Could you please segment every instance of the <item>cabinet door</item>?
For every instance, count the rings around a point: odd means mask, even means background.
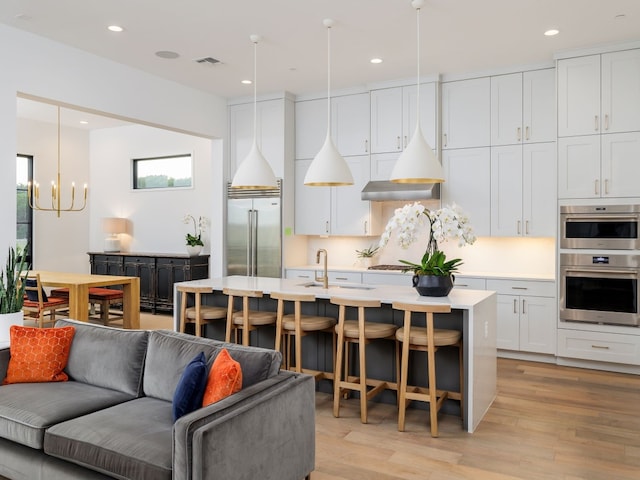
[[[630,133],[623,133],[602,135],[602,160],[601,193],[603,197],[637,197],[640,193],[640,131]]]
[[[402,150],[402,124],[403,120],[402,101],[402,87],[397,87],[370,91],[370,98],[371,120],[371,153],[376,153],[399,152]]]
[[[387,181],[390,177],[394,166],[399,156],[397,153],[387,153],[383,154],[371,154],[371,181]]]
[[[523,115],[523,104],[522,100],[523,90],[522,73],[514,73],[516,74],[503,75],[491,77],[491,145],[509,145],[522,143],[523,139],[522,119]]]
[[[523,235],[531,237],[555,237],[556,233],[557,191],[556,174],[557,170],[556,153],[556,142],[529,144],[523,145],[523,172],[522,179]]]
[[[521,351],[550,354],[556,354],[557,320],[557,311],[555,298],[522,296],[520,300],[521,309],[519,335],[519,345]]]
[[[143,308],[150,308],[155,312],[156,273],[155,266],[155,258],[149,257],[126,256],[124,260],[124,276],[135,276],[140,278],[140,306]]]
[[[333,138],[337,148],[341,155],[346,156],[361,155],[369,153],[370,108],[369,103],[369,93],[358,94],[336,97],[332,99],[332,124]]]
[[[627,132],[640,130],[640,49],[636,49],[606,54],[602,55],[602,108],[603,122],[602,129],[603,133]]]
[[[522,217],[522,147],[518,145],[491,147],[491,236],[523,236],[524,229]]]
[[[519,313],[520,311],[519,296],[499,294],[497,297],[497,338],[496,345],[498,349],[519,350],[520,326]]]
[[[558,198],[598,198],[600,194],[600,135],[595,135],[587,136],[558,138]]]
[[[491,206],[490,197],[490,147],[482,148],[451,150],[443,151],[443,165],[446,180],[442,185],[442,196],[443,204],[457,203],[468,215],[476,236],[490,236],[490,217]]]
[[[296,159],[313,159],[320,150],[326,137],[327,131],[327,99],[317,99],[315,100],[300,101],[295,103],[295,131]]]
[[[490,146],[490,78],[482,78],[444,83],[442,87],[442,149]]]
[[[557,65],[558,111],[558,137],[580,135],[598,134],[600,130],[600,54],[582,57],[559,60]]]
[[[295,222],[295,233],[298,235],[326,235],[330,233],[331,191],[331,187],[312,187],[304,185],[304,178],[312,160],[297,160],[295,163],[295,210],[294,214]]]
[[[524,72],[523,77],[523,139],[524,143],[543,142],[551,142],[556,140],[556,97],[555,68]]]
[[[228,111],[229,133],[229,178],[233,178],[239,164],[248,154],[251,148],[253,139],[253,104],[230,105]]]
[[[424,137],[428,144],[432,149],[437,150],[436,126],[437,122],[437,104],[436,83],[428,83],[420,84],[420,119],[421,127]],[[407,146],[415,131],[417,119],[416,115],[417,103],[416,94],[417,90],[415,86],[409,86],[402,89],[403,95],[403,135],[402,139],[403,149]]]

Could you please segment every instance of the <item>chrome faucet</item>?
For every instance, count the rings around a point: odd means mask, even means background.
[[[323,276],[319,278],[316,270],[315,274],[315,281],[323,283],[323,288],[328,290],[328,282],[327,261],[328,255],[327,250],[323,249],[318,249],[316,256],[316,263],[320,265],[320,259],[321,253],[324,253]]]

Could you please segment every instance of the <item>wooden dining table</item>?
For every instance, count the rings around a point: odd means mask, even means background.
[[[100,275],[64,272],[44,271],[35,270],[31,272],[39,274],[42,285],[48,287],[63,287],[69,289],[69,318],[82,321],[88,321],[89,313],[89,288],[93,287],[122,286],[123,296],[123,328],[136,329],[140,328],[140,277],[124,276]]]

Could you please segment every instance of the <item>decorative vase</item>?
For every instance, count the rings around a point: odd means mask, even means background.
[[[421,296],[443,297],[448,295],[453,288],[454,276],[452,275],[447,276],[425,275],[414,275],[412,280],[413,285]]]
[[[189,256],[196,256],[200,254],[203,247],[200,245],[186,245],[187,252]]]
[[[0,345],[7,343],[8,344],[10,340],[9,330],[11,325],[23,325],[23,311],[12,313],[0,314]]]
[[[373,262],[373,258],[371,257],[363,257],[362,256],[361,261],[362,268],[366,268],[367,269],[372,266]]]

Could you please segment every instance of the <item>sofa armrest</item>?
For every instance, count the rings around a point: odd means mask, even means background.
[[[9,347],[0,349],[0,383],[6,376],[7,370],[10,358],[10,351]]]
[[[283,371],[277,375],[244,390],[215,404],[192,413],[178,420],[174,427],[174,451],[173,480],[202,479],[266,479],[291,480],[302,479],[314,469],[315,459],[315,382],[312,376]],[[217,404],[220,408],[212,409]]]

